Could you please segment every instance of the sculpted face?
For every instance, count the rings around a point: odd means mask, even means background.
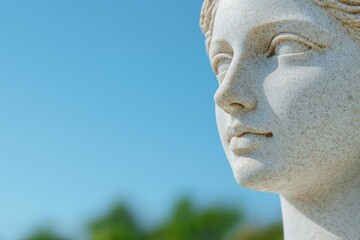
[[[352,37],[341,23],[330,16],[326,10],[319,7],[309,0],[220,0],[215,19],[209,54],[212,66],[219,82],[219,87],[215,95],[217,124],[224,149],[237,180],[240,184],[253,189],[298,196],[305,195],[360,173],[360,41]]]

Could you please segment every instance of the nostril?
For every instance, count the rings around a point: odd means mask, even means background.
[[[243,109],[246,107],[242,104],[238,103],[232,103],[231,102],[230,107],[241,108],[239,109]]]

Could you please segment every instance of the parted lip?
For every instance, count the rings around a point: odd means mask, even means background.
[[[272,132],[267,130],[256,129],[247,127],[241,124],[236,124],[236,125],[228,127],[226,133],[228,142],[230,142],[232,138],[237,137],[241,137],[247,134],[261,135],[266,137],[269,138],[273,136]]]

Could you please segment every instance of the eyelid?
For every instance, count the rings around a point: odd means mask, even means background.
[[[296,34],[290,33],[283,33],[276,35],[272,40],[270,46],[270,47],[267,53],[267,58],[274,56],[276,46],[282,42],[287,41],[294,41],[308,46],[312,48],[316,47],[323,48],[324,46],[317,44],[312,41],[308,39],[303,37]]]
[[[218,64],[221,60],[225,59],[232,60],[233,56],[232,54],[228,53],[218,53],[220,54],[216,54],[213,58],[211,65],[216,75],[219,74],[218,71]]]

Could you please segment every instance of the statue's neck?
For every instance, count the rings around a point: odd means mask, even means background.
[[[360,235],[360,173],[355,178],[350,180],[324,192],[318,192],[316,197],[302,198],[297,198],[281,195],[281,204],[283,219],[285,240],[301,240],[320,239],[324,240],[353,239],[358,239]]]

